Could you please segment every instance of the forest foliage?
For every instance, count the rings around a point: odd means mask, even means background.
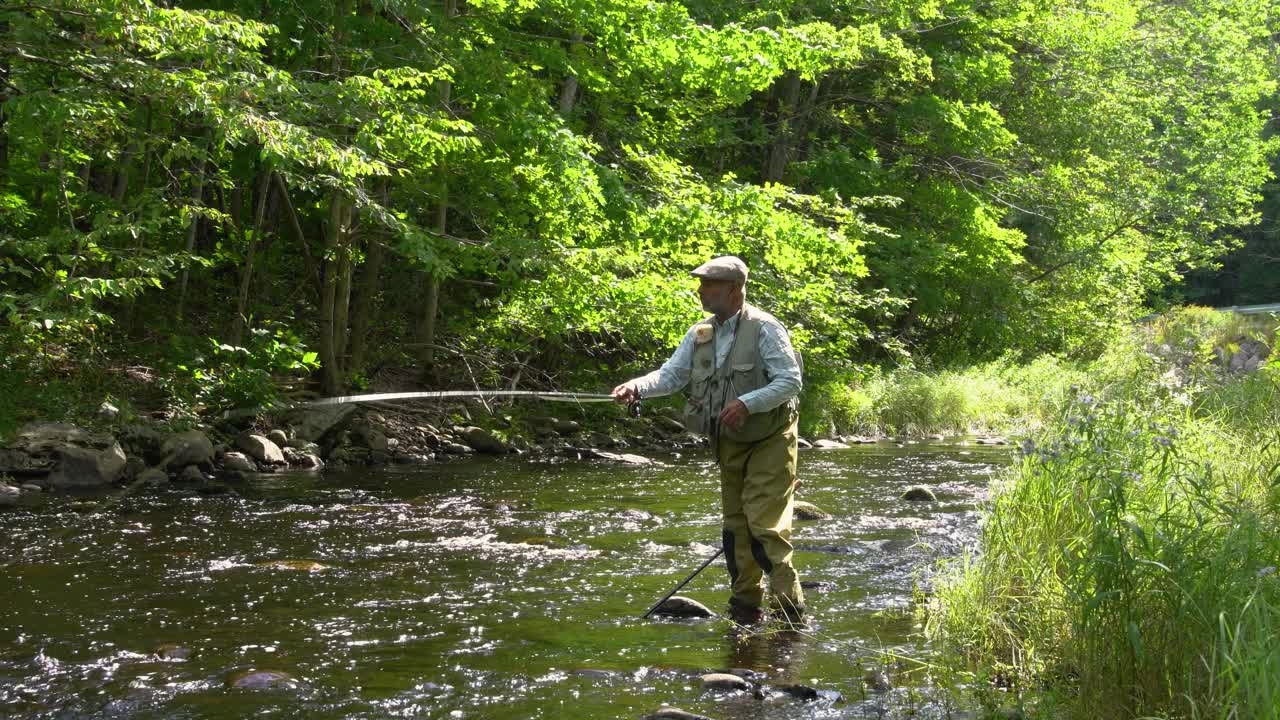
[[[699,312],[686,271],[713,254],[738,253],[752,268],[751,298],[788,323],[812,373],[835,375],[862,363],[927,357],[948,364],[1019,354],[1096,352],[1148,302],[1177,293],[1186,274],[1210,270],[1257,225],[1259,201],[1277,152],[1268,126],[1275,103],[1277,6],[1252,0],[899,0],[731,3],[552,0],[397,0],[152,2],[148,0],[41,0],[0,6],[0,302],[5,364],[25,371],[98,356],[188,372],[206,389],[236,382],[228,368],[257,368],[239,393],[260,394],[263,372],[316,368],[327,393],[362,385],[379,366],[414,367],[432,384],[460,379],[458,358],[469,358],[467,384],[514,386],[565,381],[568,370],[611,380],[662,357]]]

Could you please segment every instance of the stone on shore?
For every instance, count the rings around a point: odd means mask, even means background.
[[[163,469],[157,468],[148,468],[139,473],[134,482],[140,483],[146,486],[152,487],[165,485],[169,483],[169,476]]]
[[[224,454],[220,460],[224,469],[245,472],[257,472],[257,466],[248,456],[240,452],[232,451]]]
[[[127,460],[123,450],[112,435],[104,433],[93,433],[73,425],[61,423],[35,422],[23,426],[3,454],[0,471],[20,475],[48,473],[45,484],[60,488],[77,488],[100,487],[112,484],[122,477]]]
[[[454,428],[455,435],[464,443],[479,453],[490,454],[507,454],[512,450],[507,443],[490,432],[478,427],[471,426]]]
[[[170,436],[164,443],[161,449],[164,467],[168,469],[176,469],[191,465],[210,465],[214,456],[214,449],[212,443],[204,433],[198,430],[190,430]]]
[[[273,465],[282,465],[286,463],[284,455],[279,446],[265,436],[251,433],[243,433],[236,439],[236,446],[249,456],[260,462]]]
[[[284,456],[290,466],[307,470],[319,470],[323,468],[324,464],[317,453],[307,451],[291,447],[284,447],[283,452]]]
[[[359,408],[354,404],[336,404],[303,408],[291,412],[287,420],[294,430],[294,439],[305,442],[318,442],[327,435],[341,427]]]
[[[839,441],[827,439],[818,439],[813,442],[813,448],[822,450],[829,449],[845,449],[849,447],[849,445]]]

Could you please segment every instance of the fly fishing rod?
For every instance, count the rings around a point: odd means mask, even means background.
[[[294,402],[271,406],[227,411],[223,415],[223,419],[258,414],[262,412],[358,403],[385,402],[401,400],[431,400],[477,398],[529,398],[556,402],[587,403],[616,402],[612,394],[551,391],[489,390],[451,390],[447,391],[420,391],[377,393],[337,396],[310,401]],[[641,400],[637,399],[628,405],[628,410],[634,417],[639,415]]]
[[[724,552],[723,545],[698,568],[681,582],[665,596],[650,608],[642,617],[642,619],[647,619],[659,608],[695,577],[714,561]]]

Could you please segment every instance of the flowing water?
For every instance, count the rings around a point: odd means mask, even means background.
[[[957,443],[885,444],[801,453],[801,497],[835,515],[832,520],[798,523],[793,538],[802,579],[811,582],[809,629],[794,633],[768,625],[745,631],[726,620],[642,620],[639,616],[718,548],[718,482],[715,467],[702,456],[656,456],[656,465],[636,467],[589,461],[468,460],[413,468],[262,476],[226,495],[205,496],[180,487],[144,491],[116,502],[51,495],[0,515],[0,588],[0,716],[23,718],[639,718],[667,704],[714,718],[967,717],[927,680],[928,652],[911,611],[914,588],[939,558],[954,556],[976,537],[977,505],[1009,451]],[[723,561],[717,561],[680,592],[721,611],[729,593]],[[730,668],[746,671],[762,690],[754,694],[703,691],[700,675]],[[898,495],[913,484],[929,485],[939,496],[935,503],[905,503]],[[794,683],[822,691],[807,701],[778,690]]]

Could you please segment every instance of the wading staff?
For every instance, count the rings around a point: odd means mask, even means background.
[[[724,548],[722,546],[718,551],[705,561],[691,574],[687,577],[665,596],[650,608],[641,618],[646,619],[651,615],[662,605],[674,595],[724,552]]]

